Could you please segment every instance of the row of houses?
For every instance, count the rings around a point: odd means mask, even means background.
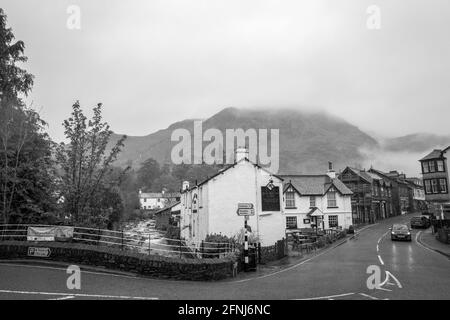
[[[430,166],[429,161],[437,161],[434,156],[442,157],[441,153],[436,153],[421,160],[424,172],[425,186],[420,178],[409,178],[397,171],[384,172],[374,168],[366,169],[347,167],[339,173],[334,172],[331,162],[325,174],[311,175],[276,175],[248,159],[248,151],[243,147],[236,151],[235,163],[202,182],[191,186],[188,181],[183,182],[179,202],[175,202],[159,211],[162,221],[175,221],[180,230],[180,236],[192,246],[197,246],[210,234],[219,234],[234,237],[243,232],[245,217],[238,215],[240,208],[247,208],[251,214],[247,219],[247,225],[253,237],[264,246],[271,245],[281,239],[286,237],[286,233],[307,228],[325,229],[347,229],[353,225],[373,222],[409,212],[426,211],[428,196],[441,197],[444,193],[448,197],[447,181],[448,181],[447,162],[442,165],[439,161]],[[440,176],[443,172],[447,173],[446,177]]]
[[[425,194],[423,184],[421,178],[407,178],[405,174],[402,174],[397,171],[384,172],[371,168],[367,170],[348,167],[339,175],[339,179],[348,187],[352,190],[352,215],[354,224],[367,223],[372,223],[378,220],[410,212],[414,212],[426,210]]]

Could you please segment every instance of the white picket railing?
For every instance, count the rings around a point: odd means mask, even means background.
[[[194,243],[190,242],[189,245],[184,240],[164,238],[159,238],[154,241],[151,238],[151,234],[145,234],[141,233],[93,228],[68,226],[74,228],[73,235],[69,240],[78,243],[119,248],[123,250],[133,250],[142,253],[163,255],[164,256],[186,257],[197,258],[222,257],[235,251],[235,247],[232,243],[224,242],[205,242],[205,241]],[[24,224],[0,224],[0,242],[10,240],[23,241],[27,241],[29,227],[59,227],[54,225]]]

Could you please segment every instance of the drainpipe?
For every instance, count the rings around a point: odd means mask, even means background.
[[[259,209],[258,192],[258,188],[259,190],[258,183],[258,167],[256,166],[254,166],[255,172],[255,195],[256,193],[255,200],[255,210],[256,214],[257,230],[256,235],[257,233],[258,242],[260,242],[259,222]]]

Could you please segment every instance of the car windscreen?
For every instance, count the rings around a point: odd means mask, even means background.
[[[408,227],[405,225],[394,225],[393,228],[395,230],[408,230]]]

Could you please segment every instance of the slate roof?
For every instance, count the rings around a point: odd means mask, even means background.
[[[397,176],[393,176],[378,170],[371,168],[370,170],[371,172],[381,176],[382,177],[386,180],[394,181],[394,182],[405,185],[409,185],[404,179]]]
[[[418,161],[424,161],[433,159],[442,158],[444,153],[449,149],[450,149],[450,146],[442,150],[438,149],[434,149],[433,151],[423,158]]]
[[[181,194],[177,192],[173,192],[175,193],[140,193],[139,196],[141,198],[174,198],[181,197]]]
[[[232,168],[233,168],[239,163],[243,161],[245,161],[260,169],[281,180],[282,182],[283,178],[280,176],[272,173],[266,169],[257,164],[254,163],[247,158],[244,158],[234,163],[227,166],[223,169],[219,171],[215,174],[207,178],[203,181],[187,189],[182,191],[182,193],[193,190],[194,189],[207,183],[212,179],[218,176]]]
[[[356,174],[366,181],[372,184],[374,180],[379,180],[382,185],[383,185],[383,183],[388,186],[392,185],[391,184],[388,179],[385,179],[381,176],[375,172],[368,171],[357,169],[356,168],[348,167],[351,170]]]
[[[302,195],[324,195],[332,185],[342,194],[345,195],[349,195],[353,194],[351,190],[342,182],[338,178],[332,179],[327,175],[280,175],[284,180],[284,192],[290,184]]]
[[[172,204],[161,209],[154,213],[155,215],[157,214],[161,214],[161,213],[171,209],[181,203],[182,202],[178,201]]]

